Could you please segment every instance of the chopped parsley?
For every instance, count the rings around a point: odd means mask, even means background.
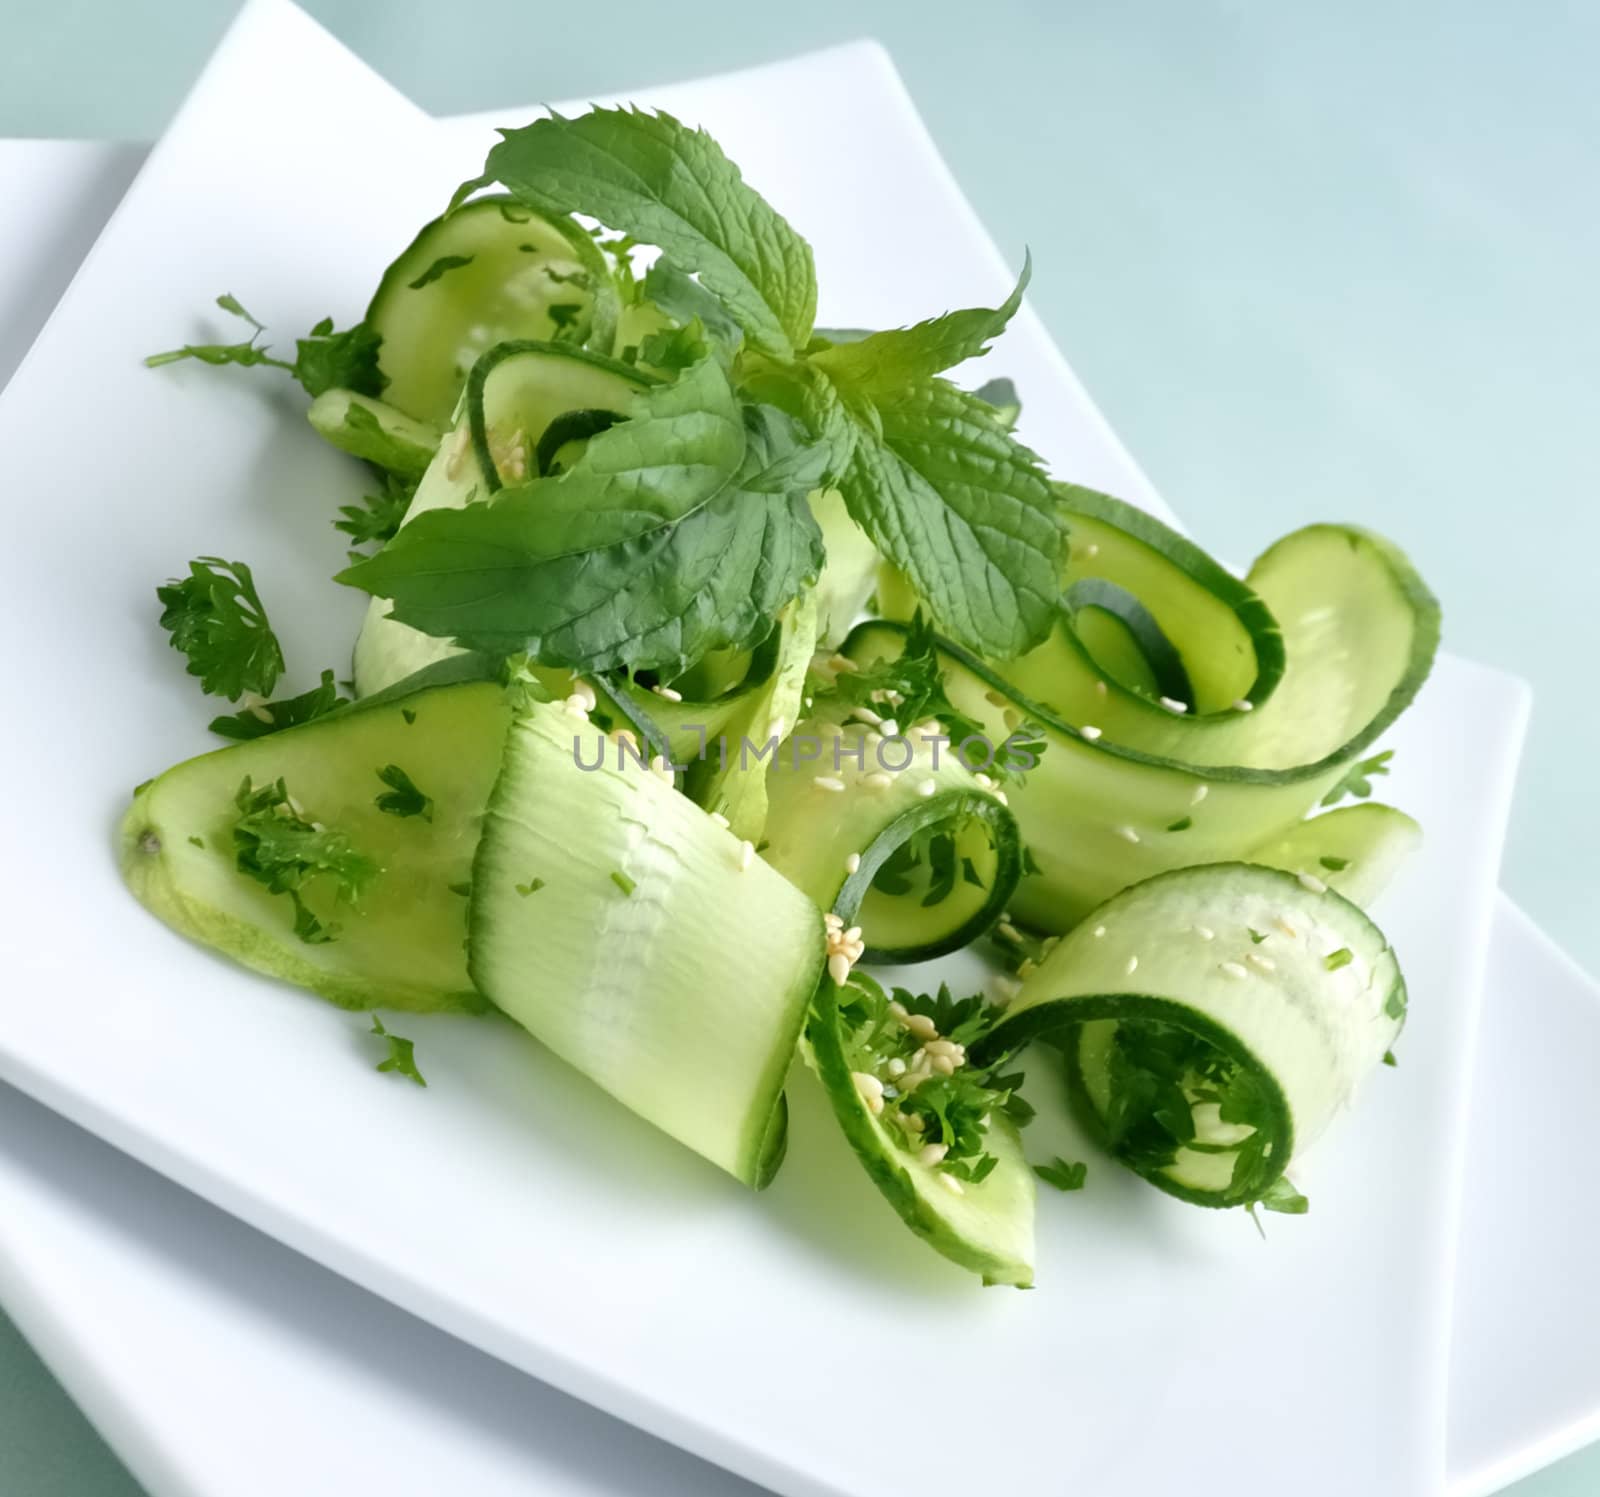
[[[407,283],[408,289],[419,290],[440,279],[453,270],[463,268],[473,263],[474,256],[444,255],[435,260],[415,279]]]
[[[408,510],[415,491],[415,485],[402,481],[391,474],[385,474],[382,492],[364,496],[361,507],[350,505],[341,506],[339,512],[341,518],[334,521],[334,527],[352,538],[356,545],[386,542],[395,535]],[[361,408],[352,406],[352,412]]]
[[[1326,956],[1324,961],[1325,969],[1331,972],[1338,970],[1350,964],[1354,959],[1352,950],[1347,947],[1342,947]]]
[[[528,882],[514,885],[515,892],[524,897],[530,896],[545,887],[545,881],[537,877],[533,877]],[[470,893],[470,885],[464,887],[464,892]]]
[[[620,871],[614,871],[609,874],[610,879],[625,896],[631,896],[637,886],[635,881],[626,874]]]
[[[1325,795],[1320,803],[1324,807],[1332,806],[1348,796],[1360,799],[1368,798],[1372,792],[1371,778],[1389,774],[1389,763],[1393,756],[1393,750],[1385,750],[1352,766],[1338,783]]]
[[[1320,867],[1332,872],[1340,872],[1349,867],[1350,860],[1341,857],[1325,855],[1319,858]]]
[[[1086,1181],[1087,1164],[1082,1162],[1069,1162],[1057,1157],[1051,1163],[1032,1166],[1034,1173],[1048,1184],[1063,1192],[1070,1192],[1082,1189]]]
[[[324,670],[319,685],[302,694],[279,701],[250,705],[235,714],[216,717],[210,724],[210,731],[222,737],[237,740],[251,740],[312,721],[333,710],[341,701],[332,670]]]
[[[403,1076],[426,1089],[427,1082],[416,1065],[413,1040],[389,1032],[377,1016],[373,1015],[373,1026],[370,1032],[387,1040],[389,1054],[374,1068],[381,1073],[390,1073]]]
[[[424,821],[432,822],[434,801],[417,787],[403,768],[392,763],[377,771],[377,778],[390,789],[376,797],[375,803],[379,811],[402,818],[420,816]]]
[[[234,798],[239,815],[232,828],[237,870],[274,893],[288,896],[294,909],[294,933],[307,944],[321,944],[338,938],[340,925],[317,918],[305,903],[301,891],[315,880],[333,883],[335,898],[353,904],[380,873],[378,863],[356,850],[344,833],[309,822],[295,806],[281,778],[258,789],[247,775]]]

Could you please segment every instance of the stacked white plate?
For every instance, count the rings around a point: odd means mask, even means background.
[[[196,551],[246,555],[272,597],[341,558],[325,517],[357,480],[259,380],[194,367],[147,374],[139,355],[209,331],[210,297],[230,290],[277,329],[355,313],[385,260],[483,157],[490,120],[430,121],[283,0],[254,0],[149,159],[125,149],[41,144],[0,147],[0,201],[27,202],[28,242],[0,245],[0,380],[91,239],[82,267],[0,400],[12,535],[0,560],[0,624],[29,643],[8,684],[29,706],[29,734],[0,744],[12,842],[31,851],[0,874],[0,1132],[0,1291],[8,1308],[155,1497],[177,1494],[730,1491],[862,1494],[913,1478],[930,1497],[1008,1486],[1018,1491],[1369,1494],[1487,1491],[1597,1433],[1600,1381],[1584,1331],[1600,1299],[1580,1252],[1598,1210],[1566,1189],[1589,1118],[1549,1121],[1553,1106],[1596,1110],[1580,1059],[1600,1041],[1597,995],[1494,890],[1527,693],[1507,676],[1447,657],[1397,734],[1393,796],[1429,829],[1425,853],[1383,911],[1414,993],[1401,1071],[1380,1076],[1313,1165],[1314,1213],[1258,1240],[1239,1216],[1193,1212],[1105,1169],[1082,1197],[1042,1203],[1039,1291],[981,1292],[905,1243],[822,1120],[798,1106],[791,1163],[766,1197],[752,1201],[503,1028],[442,1019],[412,1024],[435,1083],[426,1093],[382,1084],[358,1062],[351,1019],[174,940],[121,892],[108,830],[133,780],[195,750],[195,702],[148,623],[150,587]],[[706,127],[815,245],[828,324],[887,324],[1004,293],[1010,274],[937,155],[887,57],[866,43],[642,96]],[[1060,473],[1168,513],[1026,310],[985,369],[1018,381],[1026,437]],[[297,601],[284,636],[289,658],[311,671],[360,610],[331,586]],[[767,104],[790,89],[828,102],[801,138]],[[927,1403],[912,1412],[892,1390],[908,1367],[927,1371]],[[1590,1217],[1550,1231],[1547,1202]],[[1487,975],[1481,1076],[1471,1072]]]

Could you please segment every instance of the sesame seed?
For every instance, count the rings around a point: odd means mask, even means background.
[[[749,840],[742,840],[740,846],[738,861],[738,865],[741,872],[749,868],[755,856],[755,848]]]
[[[1138,956],[1134,955],[1129,957],[1124,970],[1126,976],[1132,976],[1136,971],[1139,964]]]
[[[626,747],[637,755],[639,747],[637,738],[631,730],[623,728],[618,728],[613,735],[618,744]]]
[[[1141,842],[1141,838],[1138,832],[1130,826],[1123,825],[1116,829],[1116,834],[1124,840],[1132,844],[1137,844]]]
[[[563,708],[567,715],[586,725],[589,721],[589,715],[581,699],[575,696],[570,696],[563,702]]]
[[[1002,920],[997,924],[996,929],[1001,936],[1010,941],[1019,943],[1023,940],[1020,932],[1008,920]]]
[[[1274,922],[1278,930],[1291,939],[1297,938],[1299,933],[1298,928],[1285,917],[1280,915],[1276,918]]]
[[[581,680],[576,680],[573,685],[572,696],[581,700],[587,711],[593,711],[597,705],[597,698],[594,689],[588,682]]]
[[[1087,741],[1094,742],[1101,738],[1103,730],[1096,725],[1086,724],[1079,728],[1079,735]]]
[[[837,672],[853,673],[859,670],[858,664],[852,659],[840,653],[836,653],[829,657],[828,663],[831,668]]]
[[[932,1018],[924,1014],[916,1013],[908,1013],[902,1021],[905,1028],[914,1035],[925,1041],[939,1037],[937,1029]]]
[[[908,1012],[904,1005],[896,1000],[891,1000],[887,1006],[887,1011],[898,1020],[903,1021],[908,1017]],[[836,919],[838,917],[830,917]]]
[[[273,715],[266,703],[256,702],[249,705],[249,712],[259,720],[269,724],[273,722]]]
[[[865,776],[863,783],[874,790],[882,790],[887,788],[893,783],[891,775],[881,771],[876,771]]]
[[[827,959],[827,967],[830,977],[836,985],[843,986],[848,982],[851,969],[851,963],[847,955],[840,951],[836,951]]]
[[[1242,964],[1232,961],[1220,963],[1220,970],[1227,975],[1236,979],[1244,979],[1248,977],[1248,971]]]
[[[925,1120],[921,1115],[903,1113],[899,1115],[902,1125],[910,1131],[920,1133],[924,1131],[926,1126]]]
[[[845,859],[845,867],[847,874],[853,875],[859,871],[861,864],[861,854],[853,852]]]
[[[994,787],[994,781],[988,774],[981,772],[977,772],[974,776],[974,781],[980,789],[987,790],[992,790]]]
[[[855,708],[850,716],[869,725],[876,726],[882,723],[883,717],[870,708],[863,705]]]
[[[939,1164],[945,1157],[948,1152],[948,1146],[942,1143],[930,1143],[923,1146],[918,1152],[916,1157],[919,1163],[930,1167]]]
[[[887,1063],[886,1068],[891,1077],[897,1077],[903,1075],[907,1069],[905,1061],[901,1057],[896,1056],[890,1058]]]
[[[1297,875],[1298,882],[1310,892],[1317,894],[1327,892],[1327,884],[1319,878],[1301,870]]]
[[[1096,927],[1092,933],[1094,938],[1102,938],[1106,933],[1107,927],[1102,924]]]
[[[1003,1006],[1011,1001],[1021,989],[1021,983],[1011,978],[998,975],[991,980],[990,990],[995,1002]]]
[[[961,1181],[948,1173],[940,1172],[937,1176],[943,1186],[953,1194],[960,1196],[964,1195],[965,1191]]]
[[[1246,955],[1246,960],[1261,970],[1270,972],[1276,970],[1276,965],[1273,960],[1257,952],[1253,951]]]
[[[954,1059],[962,1047],[957,1046],[947,1039],[940,1038],[927,1041],[922,1048],[932,1057],[945,1056]]]
[[[1162,695],[1159,699],[1162,706],[1171,712],[1178,714],[1186,713],[1188,709],[1187,703]]]
[[[828,776],[819,776],[813,780],[814,787],[825,791],[836,793],[843,792],[846,788],[844,782],[836,777]]]
[[[942,736],[944,732],[944,725],[936,718],[929,718],[915,726],[914,731],[925,738],[937,738]]]
[[[1249,712],[1254,710],[1254,703],[1246,698],[1236,699],[1232,704],[1234,710],[1242,712]]]
[[[719,826],[725,830],[730,829],[731,825],[728,818],[720,812],[710,812],[710,819]]]
[[[940,1054],[932,1056],[929,1063],[929,1070],[944,1075],[953,1075],[955,1068],[955,1061],[952,1057]]]
[[[1190,804],[1196,806],[1202,803],[1206,798],[1209,792],[1209,786],[1205,784],[1200,784],[1195,789],[1190,798]]]
[[[860,941],[862,936],[862,928],[859,926],[853,926],[843,931],[842,939],[848,943],[856,943]]]
[[[929,798],[936,794],[938,786],[935,780],[930,777],[921,781],[917,787],[917,795],[922,798]]]
[[[898,723],[892,718],[880,718],[879,729],[883,737],[892,738],[901,735]]]
[[[997,788],[992,792],[995,799],[1004,806],[1009,807],[1009,800],[1006,792]]]
[[[684,700],[680,692],[668,686],[657,685],[652,688],[654,693],[671,702],[680,703]]]
[[[1192,926],[1192,931],[1205,941],[1210,941],[1214,939],[1216,933],[1211,928],[1198,924]]]

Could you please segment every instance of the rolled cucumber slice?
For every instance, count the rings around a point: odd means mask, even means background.
[[[378,363],[387,380],[385,400],[410,416],[442,428],[450,425],[465,379],[478,358],[495,344],[523,338],[559,342],[611,352],[621,304],[610,270],[593,239],[570,219],[544,219],[508,195],[478,198],[426,225],[386,271],[364,319],[382,338]]]
[[[1397,962],[1381,933],[1358,907],[1314,877],[1247,864],[1220,864],[1162,874],[1124,890],[1058,942],[1029,977],[979,1052],[980,1063],[1051,1033],[1063,1041],[1072,1085],[1113,1153],[1163,1190],[1196,1204],[1223,1208],[1268,1199],[1296,1154],[1313,1142],[1390,1049],[1405,1019],[1406,989]]]
[[[893,1074],[887,1063],[915,1053],[916,1042],[904,1043],[904,1031],[887,1013],[887,995],[870,979],[858,973],[844,989],[824,981],[807,1020],[805,1054],[829,1097],[838,1122],[870,1178],[908,1227],[944,1257],[982,1276],[985,1283],[1030,1287],[1033,1281],[1035,1184],[1015,1127],[998,1107],[990,1113],[980,1146],[995,1162],[979,1180],[950,1173],[947,1158],[926,1155],[944,1101],[917,1114],[918,1132],[905,1125],[907,1101],[930,1082],[908,1090],[905,1069]]]
[[[566,344],[523,341],[496,345],[473,368],[463,414],[435,452],[407,512],[405,524],[426,510],[458,507],[489,496],[520,471],[527,477],[546,431],[574,411],[625,413],[634,395],[650,380],[624,365]],[[354,678],[357,695],[365,696],[388,687],[432,663],[459,653],[452,641],[424,634],[390,618],[387,600],[372,599],[355,649]]]
[[[470,971],[480,990],[543,1043],[634,1111],[750,1186],[763,1187],[781,1162],[786,1130],[781,1090],[824,959],[823,921],[816,906],[665,780],[620,752],[616,741],[558,706],[534,705],[512,725],[472,873]]]
[[[404,692],[182,763],[140,788],[122,823],[122,871],[135,897],[172,928],[259,971],[296,983],[343,1007],[481,1011],[486,1005],[473,988],[466,965],[467,889],[483,806],[495,781],[510,715],[498,684],[482,681]],[[237,794],[246,780],[259,789],[281,779],[302,821],[343,834],[352,850],[377,866],[375,876],[354,905],[339,898],[331,877],[312,878],[298,894],[322,926],[338,925],[336,938],[312,944],[296,936],[294,902],[239,871]],[[390,766],[398,766],[429,805],[406,815],[380,809],[378,802],[390,788],[379,774]]]
[[[822,907],[863,928],[868,961],[902,963],[925,960],[962,948],[1000,919],[1022,874],[1022,845],[1015,817],[992,788],[985,789],[951,749],[907,725],[906,733],[887,740],[863,723],[841,720],[818,699],[818,714],[802,722],[776,753],[767,774],[768,812],[764,858]]]
[[[1011,799],[1038,872],[1022,880],[1011,907],[1023,922],[1052,932],[1068,929],[1113,893],[1163,870],[1244,857],[1292,829],[1341,777],[1345,768],[1408,706],[1431,668],[1439,631],[1438,606],[1399,551],[1378,537],[1348,527],[1313,526],[1282,539],[1256,563],[1246,584],[1210,579],[1225,596],[1209,609],[1193,590],[1209,575],[1192,546],[1151,519],[1106,501],[1093,507],[1103,540],[1093,561],[1141,599],[1179,651],[1202,712],[1176,712],[1119,685],[1070,639],[1060,635],[1034,655],[997,669],[953,645],[941,645],[946,691],[956,706],[998,738],[1027,719],[1042,725],[1048,748]],[[906,626],[884,622],[857,627],[843,651],[864,666],[901,650]],[[1126,567],[1109,539],[1112,514],[1131,526]],[[1183,572],[1184,611],[1150,595]],[[1213,711],[1209,705],[1248,679],[1235,705]],[[1282,618],[1283,668],[1274,665],[1275,617]],[[1164,545],[1177,560],[1160,571]],[[1020,675],[1048,701],[1017,683]]]
[[[1250,853],[1250,861],[1296,873],[1307,872],[1364,909],[1381,896],[1402,866],[1421,847],[1422,827],[1411,817],[1391,806],[1371,802],[1328,811],[1296,825],[1282,836]]]

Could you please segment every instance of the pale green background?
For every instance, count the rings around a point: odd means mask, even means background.
[[[963,186],[1014,261],[1034,249],[1032,300],[1125,440],[1191,527],[1219,554],[1246,558],[1277,533],[1313,518],[1345,518],[1380,526],[1411,550],[1444,600],[1449,647],[1530,677],[1538,699],[1504,879],[1509,890],[1592,970],[1600,967],[1596,906],[1600,805],[1591,780],[1600,714],[1593,615],[1600,572],[1600,200],[1595,167],[1600,135],[1600,8],[1583,0],[1344,0],[1336,6],[1293,0],[965,0],[794,0],[782,6],[755,0],[441,0],[431,5],[310,0],[306,8],[424,107],[439,114],[679,79],[870,33],[888,44]],[[234,11],[230,0],[0,0],[0,134],[149,138],[159,132]],[[0,1318],[0,1489],[17,1497],[124,1497],[134,1489]],[[1600,1450],[1518,1488],[1519,1497],[1554,1497],[1600,1490]],[[826,98],[773,99],[800,131]]]

